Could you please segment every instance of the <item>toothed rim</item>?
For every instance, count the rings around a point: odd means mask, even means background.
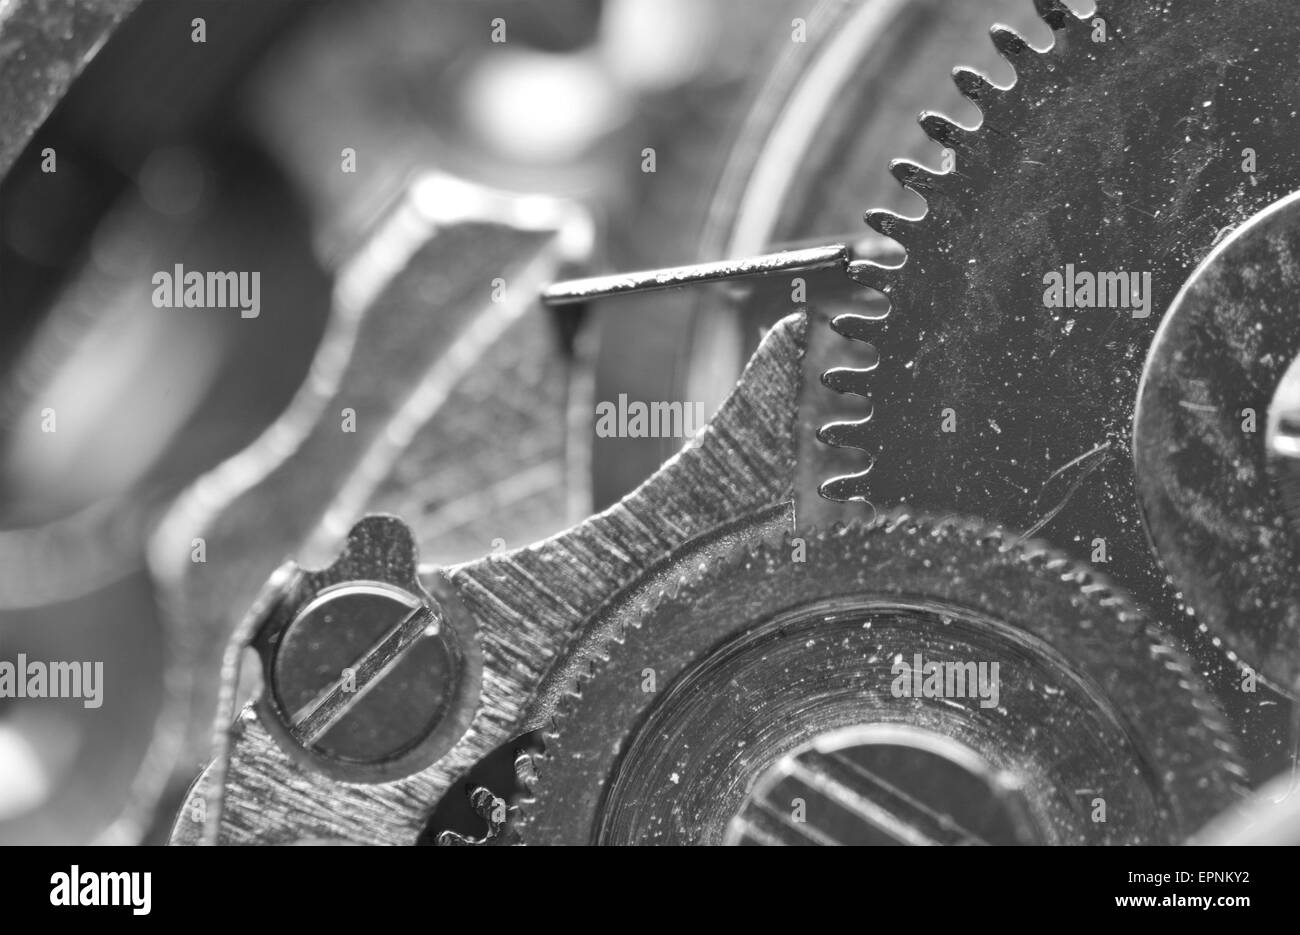
[[[959,272],[933,249],[969,249],[984,262],[971,234],[997,234],[983,210],[1008,194],[993,181],[997,166],[1030,152],[1013,130],[1024,120],[1073,104],[1108,98],[1105,81],[1170,54],[1165,35],[1181,40],[1172,53],[1191,48],[1204,14],[1213,13],[1214,32],[1222,33],[1226,23],[1247,23],[1234,38],[1245,56],[1232,56],[1242,72],[1255,76],[1253,97],[1235,97],[1231,110],[1244,114],[1249,103],[1268,134],[1257,140],[1229,121],[1214,126],[1215,140],[1231,157],[1233,141],[1243,137],[1255,148],[1269,141],[1273,156],[1270,171],[1222,179],[1222,214],[1203,209],[1185,217],[1161,213],[1160,229],[1172,232],[1159,251],[1132,246],[1123,255],[1093,247],[1113,265],[1158,268],[1171,256],[1166,273],[1189,277],[1225,223],[1238,224],[1300,185],[1290,121],[1267,119],[1277,95],[1266,92],[1272,85],[1294,89],[1296,77],[1288,58],[1274,53],[1255,69],[1248,51],[1295,39],[1294,21],[1269,25],[1268,14],[1278,3],[1134,1],[1129,7],[1100,0],[1094,12],[1078,16],[1060,0],[1036,0],[1037,13],[1053,32],[1053,46],[1042,51],[1009,38],[1011,31],[995,26],[994,43],[1016,77],[1012,85],[1001,87],[968,67],[952,71],[957,89],[982,113],[979,126],[968,130],[937,114],[924,114],[919,121],[927,134],[986,175],[985,184],[966,185],[960,160],[956,171],[940,173],[901,159],[890,166],[896,179],[925,202],[926,212],[916,219],[887,212],[867,211],[867,225],[890,236],[912,254],[893,267],[859,259],[849,265],[855,281],[886,296],[890,310],[883,315],[841,314],[830,323],[841,336],[870,347],[876,359],[872,367],[837,367],[826,370],[821,380],[830,390],[866,401],[859,416],[822,425],[816,435],[824,445],[857,451],[856,464],[822,482],[818,492],[831,501],[863,501],[896,480],[897,461],[882,455],[901,435],[881,429],[916,421],[900,412],[898,387],[872,371],[915,359],[915,344],[903,356],[891,348],[908,341],[913,318],[942,318],[941,297],[930,289],[924,302],[907,301],[912,289],[924,292],[927,275],[946,283]],[[1198,600],[1193,584],[1169,560],[1182,546],[1177,542],[1144,541],[1152,566],[1121,575],[1140,599],[1167,623],[1187,623],[1198,660],[1217,670],[1221,698],[1240,667],[1250,667],[1269,691],[1294,698],[1288,648],[1294,646],[1296,629],[1283,600],[1245,618],[1230,609],[1243,600],[1259,609],[1257,595],[1230,595],[1240,600]],[[1286,727],[1248,718],[1247,705],[1224,700],[1253,746],[1269,747],[1268,734]],[[1075,125],[1071,135],[1029,140],[1051,146],[1054,153],[1085,143],[1112,123]],[[1086,34],[1099,19],[1106,23],[1109,47],[1141,36],[1143,48],[1099,53]],[[1120,178],[1136,189],[1169,169],[1157,159],[1141,176],[1112,169],[1106,178]],[[1149,517],[1148,491],[1120,504],[1139,525]],[[1216,221],[1216,230],[1179,238],[1173,232]],[[1131,82],[1115,87],[1140,97],[1145,86]],[[1070,259],[1065,240],[1053,244],[1062,263]],[[1096,241],[1121,239],[1098,228],[1089,232]],[[972,306],[968,295],[952,295],[953,305]],[[1284,575],[1284,562],[1274,562],[1267,574]],[[1186,187],[1200,197],[1209,182]],[[1166,196],[1165,204],[1177,211],[1178,196]],[[994,222],[1014,223],[1012,216],[994,214]],[[1137,405],[1137,384],[1125,405]],[[1159,144],[1149,135],[1137,138],[1139,143]],[[1066,159],[1047,171],[1073,167]],[[1269,67],[1284,70],[1271,83]],[[1002,163],[988,162],[995,148]],[[1220,531],[1225,540],[1241,531]],[[1153,93],[1171,83],[1155,82]],[[918,265],[918,247],[927,254]],[[1248,581],[1255,569],[1238,577]]]
[[[877,353],[877,362],[867,367],[834,367],[822,374],[822,383],[834,392],[866,399],[869,409],[860,419],[830,422],[818,428],[817,439],[832,447],[853,449],[864,453],[863,467],[858,472],[832,477],[821,484],[819,493],[825,498],[842,502],[866,499],[866,480],[877,460],[870,447],[869,424],[875,414],[869,375],[877,368],[879,350],[872,341],[873,327],[880,321],[851,312],[834,317],[830,326],[843,337],[868,345]],[[1049,59],[1058,44],[1040,52],[1014,29],[996,24],[989,29],[992,44],[1016,75],[1014,84],[1002,88],[974,69],[957,66],[951,75],[958,92],[981,111],[981,126],[969,130],[941,114],[926,111],[919,116],[918,123],[929,138],[947,149],[960,149],[982,129],[988,106],[996,97],[1019,85],[1036,63]],[[951,172],[936,172],[911,160],[897,159],[888,168],[900,185],[927,202],[927,211],[914,219],[886,209],[867,209],[863,221],[876,232],[898,243],[906,251],[929,214],[928,202]],[[891,292],[908,259],[891,267],[866,260],[852,263],[850,272],[856,281],[890,299],[890,314],[894,313]],[[1038,17],[1056,34],[1087,26],[1087,18],[1075,14],[1062,0],[1034,0]],[[1105,17],[1101,2],[1092,17]]]
[[[662,614],[727,584],[739,572],[752,570],[756,564],[769,570],[789,565],[778,557],[789,550],[793,537],[822,544],[861,536],[865,545],[872,535],[898,535],[922,537],[960,547],[990,548],[995,555],[1007,555],[1028,574],[1043,576],[1044,582],[1056,581],[1102,614],[1101,620],[1114,620],[1135,630],[1125,635],[1137,637],[1149,648],[1153,662],[1173,677],[1177,689],[1190,704],[1213,752],[1206,768],[1198,772],[1207,786],[1211,768],[1221,771],[1222,800],[1214,803],[1219,808],[1246,794],[1249,778],[1237,755],[1235,740],[1228,723],[1194,672],[1187,656],[1108,578],[1039,539],[1029,539],[961,517],[930,518],[902,506],[866,522],[835,523],[827,530],[812,528],[758,540],[711,563],[697,563],[670,577],[667,584],[647,599],[632,628],[638,632]],[[546,840],[528,841],[538,830],[540,806],[545,801],[549,768],[563,757],[565,724],[580,714],[586,688],[602,678],[613,657],[628,645],[628,630],[608,641],[599,655],[603,663],[581,674],[561,700],[544,735],[547,749],[519,769],[519,778],[529,793],[518,802],[516,830],[524,843],[546,844]],[[1134,724],[1141,721],[1143,712],[1130,710],[1107,696]],[[1172,749],[1183,738],[1164,738]],[[626,736],[619,738],[620,750],[629,740]]]

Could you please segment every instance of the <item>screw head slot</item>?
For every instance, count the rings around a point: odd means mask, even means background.
[[[477,704],[482,668],[475,626],[443,576],[433,572],[437,598],[421,582],[411,530],[393,516],[367,516],[352,529],[340,558],[321,571],[300,571],[282,599],[268,615],[252,644],[261,659],[265,688],[258,703],[260,718],[283,749],[312,769],[349,782],[388,782],[421,770],[449,750],[467,728]]]

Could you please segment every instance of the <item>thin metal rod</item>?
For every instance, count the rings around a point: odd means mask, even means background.
[[[552,285],[542,292],[542,301],[549,305],[560,305],[586,302],[606,297],[663,290],[694,284],[703,284],[764,276],[786,272],[803,272],[834,268],[846,269],[850,258],[850,249],[844,243],[790,250],[738,259],[564,281]]]

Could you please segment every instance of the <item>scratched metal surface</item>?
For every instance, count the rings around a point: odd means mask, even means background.
[[[1172,577],[1208,625],[1235,650],[1281,686],[1300,686],[1300,585],[1295,575],[1300,559],[1281,501],[1274,495],[1263,421],[1286,369],[1300,352],[1300,334],[1295,330],[1296,296],[1300,286],[1300,199],[1293,195],[1275,210],[1225,239],[1169,310],[1155,343],[1138,406],[1134,429],[1138,483],[1158,551]],[[1243,431],[1243,410],[1258,413],[1257,432]]]
[[[909,158],[934,166],[943,164],[943,148],[924,134],[916,121],[917,112],[934,109],[969,125],[978,122],[978,110],[954,88],[950,72],[956,62],[977,68],[1008,84],[1011,70],[986,40],[989,24],[1006,23],[1041,45],[1050,42],[1050,32],[1027,0],[986,0],[958,3],[942,0],[822,0],[809,16],[809,42],[786,50],[774,62],[719,179],[702,236],[705,257],[742,256],[781,245],[843,241],[861,255],[896,264],[903,259],[898,247],[862,225],[862,212],[869,207],[887,207],[912,216],[922,211],[920,198],[897,185],[887,169],[892,159]],[[788,277],[767,288],[751,285],[730,291],[731,303],[703,289],[689,294],[695,310],[688,375],[697,394],[700,385],[725,387],[729,376],[719,361],[748,359],[762,331],[791,307]],[[856,470],[858,453],[825,446],[806,466],[807,482],[800,485],[800,517],[828,523],[840,518],[844,507],[822,500],[816,488],[828,477]],[[836,271],[803,274],[809,305],[828,318],[872,304],[871,292]],[[818,345],[826,343],[826,366],[866,366],[870,357],[861,346],[845,342],[823,325],[810,336],[810,351],[822,358]],[[860,405],[813,386],[804,400],[817,400],[821,421],[861,418]],[[619,326],[627,333],[639,327],[635,318]],[[870,519],[869,508],[856,514]]]
[[[1241,797],[1244,777],[1228,727],[1182,653],[1098,574],[1039,543],[962,519],[936,522],[904,513],[825,532],[799,531],[807,562],[792,562],[789,531],[731,554],[678,565],[682,583],[658,594],[566,693],[556,710],[530,799],[521,803],[523,841],[541,844],[719,844],[762,769],[820,735],[864,723],[910,724],[959,741],[1009,776],[1025,794],[1035,826],[1046,844],[1176,844]],[[900,698],[889,690],[895,660],[915,654],[956,660],[1002,659],[1006,677],[995,708],[966,708],[947,699]],[[1084,806],[1100,790],[1106,790],[1108,821],[1093,822]],[[647,668],[668,688],[660,693],[642,690]]]
[[[1004,54],[1018,73],[1017,85],[1003,92],[971,77],[963,83],[983,114],[983,125],[973,133],[933,115],[924,126],[931,137],[956,151],[957,171],[943,176],[904,163],[895,174],[929,205],[921,221],[880,213],[868,222],[907,249],[907,264],[898,270],[864,266],[858,279],[889,296],[893,310],[880,322],[846,315],[840,330],[877,348],[880,366],[866,374],[837,373],[835,385],[870,398],[874,415],[856,428],[837,431],[837,442],[867,451],[875,463],[869,474],[832,485],[835,495],[860,493],[881,508],[900,502],[937,513],[957,512],[1032,531],[1086,561],[1097,537],[1107,540],[1108,572],[1152,614],[1188,640],[1264,777],[1279,771],[1288,704],[1273,692],[1243,693],[1237,668],[1191,621],[1150,548],[1135,487],[1130,436],[1139,380],[1160,314],[1223,231],[1300,186],[1300,130],[1294,108],[1300,96],[1300,16],[1277,17],[1271,0],[1161,2],[1101,3],[1110,41],[1094,44],[1085,21],[1057,31],[1054,50],[1042,55],[1003,35]],[[1071,262],[1086,270],[1153,271],[1152,316],[1143,319],[1102,311],[1050,313],[1043,306],[1044,275]],[[1245,140],[1269,157],[1256,175],[1243,174],[1238,151]],[[940,419],[948,407],[957,413],[959,431],[941,432]]]
[[[561,258],[554,231],[526,231],[484,222],[437,228],[413,202],[390,218],[389,241],[380,233],[371,253],[340,274],[334,318],[306,383],[282,418],[244,452],[200,480],[168,513],[151,545],[151,564],[167,609],[168,651],[174,664],[172,725],[160,731],[155,746],[196,770],[208,757],[221,658],[237,621],[269,573],[290,555],[305,567],[322,567],[333,558],[351,524],[364,512],[388,509],[428,516],[451,504],[464,472],[408,490],[400,482],[429,466],[411,459],[425,455],[480,403],[483,366],[504,362],[498,346],[527,338],[533,366],[494,376],[515,383],[493,407],[500,419],[469,448],[470,452],[498,464],[483,471],[487,482],[511,469],[521,474],[536,470],[545,486],[534,486],[530,509],[516,510],[514,498],[485,499],[489,513],[476,527],[520,543],[540,525],[564,527],[567,477],[555,464],[563,459],[567,370],[555,346],[549,346],[531,297],[554,275]],[[434,540],[419,543],[429,555],[474,554],[471,541],[455,542],[458,527],[433,525]],[[516,300],[493,306],[489,283],[503,273]],[[196,537],[206,542],[206,562],[189,559]],[[387,267],[402,249],[415,250],[407,263]],[[347,409],[354,413],[355,431],[342,430]],[[443,443],[438,461],[462,454]]]
[[[523,550],[483,559],[451,570],[449,577],[465,607],[478,622],[484,661],[483,694],[470,729],[452,751],[429,769],[396,782],[368,785],[338,785],[302,769],[280,750],[250,708],[240,716],[233,741],[220,836],[222,843],[284,843],[309,837],[381,844],[414,844],[434,804],[463,773],[498,746],[518,736],[524,726],[525,704],[535,694],[555,656],[608,599],[690,540],[740,516],[770,508],[791,496],[795,457],[794,414],[800,385],[805,318],[791,315],[771,331],[734,392],[698,440],[629,497],[567,533]],[[172,840],[192,844],[203,828],[182,812]]]

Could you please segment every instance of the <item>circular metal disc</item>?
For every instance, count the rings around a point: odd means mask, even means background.
[[[560,705],[531,801],[523,803],[522,836],[527,843],[720,843],[753,784],[773,763],[827,731],[869,724],[906,724],[952,738],[1019,782],[1043,839],[1065,843],[1169,843],[1179,841],[1235,799],[1242,775],[1225,724],[1181,654],[1103,581],[1040,545],[982,529],[895,517],[802,540],[770,542],[730,563],[695,570],[610,648],[610,659]],[[897,680],[911,663],[974,666],[997,682],[997,691],[931,696]]]

